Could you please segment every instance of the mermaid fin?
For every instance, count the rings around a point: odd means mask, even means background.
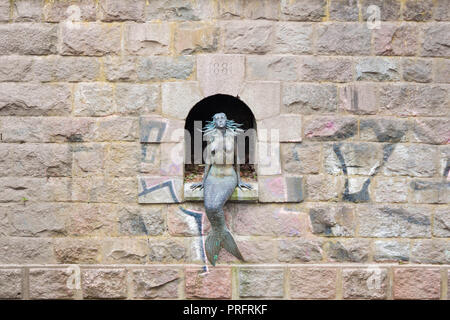
[[[229,230],[225,228],[219,232],[212,230],[209,233],[205,242],[205,247],[206,255],[210,263],[214,266],[216,264],[220,250],[222,247],[233,255],[237,258],[243,261],[244,260]]]

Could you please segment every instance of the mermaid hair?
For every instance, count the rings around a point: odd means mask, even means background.
[[[240,126],[241,128],[242,124],[237,123],[233,120],[228,120],[227,118],[226,123],[226,130],[232,134],[234,136],[235,136],[243,132],[244,132],[244,130],[239,128]],[[206,121],[206,124],[201,131],[202,132],[207,136],[214,132],[216,129],[215,114],[212,121]],[[222,113],[217,113],[220,114]]]

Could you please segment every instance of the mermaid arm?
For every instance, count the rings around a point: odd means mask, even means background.
[[[241,183],[240,172],[240,163],[239,159],[238,146],[236,136],[234,140],[235,148],[235,159],[234,164],[235,170],[237,174],[237,187],[242,190],[244,190],[241,188],[245,188],[251,190],[252,188],[253,187],[249,184],[242,182]]]

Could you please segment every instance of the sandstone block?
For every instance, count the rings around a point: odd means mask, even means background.
[[[312,114],[319,113],[332,113],[336,111],[337,107],[337,88],[335,85],[327,84],[314,84],[292,83],[287,83],[283,85],[282,92],[282,111],[288,113]]]
[[[148,22],[146,23],[127,23],[124,30],[125,38],[125,46],[128,53],[139,55],[162,55],[169,54],[170,38],[171,32],[169,23]]]
[[[202,96],[197,82],[167,82],[162,84],[162,114],[178,119],[184,120],[193,106],[202,99]]]
[[[297,79],[297,70],[296,66],[297,62],[295,57],[291,56],[272,56],[268,55],[262,56],[252,56],[247,56],[246,63],[246,67],[247,73],[246,77],[250,80],[269,80],[288,81]]]
[[[359,55],[367,55],[370,53],[371,43],[371,31],[363,24],[334,23],[332,24],[325,24],[318,26],[317,35],[317,50],[319,54]]]
[[[275,81],[273,82],[258,82],[246,82],[241,94],[241,98],[251,109],[254,115],[256,120],[260,120],[268,118],[272,118],[276,116],[280,113],[280,83]],[[270,108],[267,107],[269,104]]]
[[[125,269],[118,268],[116,269],[84,269],[81,273],[81,282],[83,293],[83,298],[92,299],[92,298],[103,299],[120,299],[126,298],[127,292],[126,277],[127,273]]]
[[[146,268],[144,269],[137,269],[132,271],[133,277],[133,285],[134,297],[142,299],[166,298],[170,298],[174,299],[178,298],[178,289],[180,281],[181,281],[178,268]]]
[[[387,295],[388,280],[387,269],[375,267],[374,268],[362,269],[343,269],[343,295],[344,299],[386,299]]]
[[[351,59],[345,58],[322,57],[308,56],[299,57],[298,78],[302,81],[313,81],[318,82],[322,81],[343,82],[348,82],[353,80],[353,63]]]
[[[312,53],[312,31],[313,33],[312,25],[308,24],[301,24],[293,22],[280,22],[275,25],[275,46],[273,51],[277,53],[297,54]]]
[[[356,65],[356,80],[377,81],[396,81],[400,80],[399,64],[397,60],[393,59],[383,58],[362,58]]]
[[[320,169],[320,162],[321,146],[318,144],[312,143],[281,143],[281,158],[282,168],[284,173],[299,174],[318,173]]]
[[[174,35],[175,49],[178,54],[195,54],[201,52],[213,52],[217,50],[218,44],[218,28],[212,24],[203,22],[185,22],[178,25]]]
[[[109,22],[112,21],[125,21],[129,20],[136,21],[143,21],[144,17],[146,2],[143,0],[139,0],[135,1],[131,0],[101,0],[99,3],[100,12],[99,10],[101,20]]]
[[[374,242],[374,260],[378,262],[394,262],[409,261],[410,257],[410,245],[408,242],[404,242],[395,240],[379,240]]]
[[[313,239],[311,240],[301,238],[299,239],[293,239],[279,240],[278,253],[278,259],[280,262],[291,263],[296,263],[317,262],[322,261],[323,257],[323,245],[322,241]]]
[[[440,299],[440,286],[441,278],[439,269],[429,268],[398,268],[394,270],[394,280],[393,293],[394,299]]]
[[[22,296],[22,269],[2,269],[0,272],[0,282],[2,285],[0,289],[0,295],[1,299],[20,299]]]
[[[372,84],[350,84],[343,87],[339,88],[339,102],[338,109],[353,114],[375,114],[378,112],[377,93],[376,87]],[[366,119],[361,119],[361,122],[365,120]]]
[[[337,270],[332,268],[292,268],[289,270],[290,274],[290,297],[296,299],[331,299],[335,298],[336,292],[336,288]]]
[[[374,29],[374,51],[376,55],[380,55],[411,56],[415,55],[418,50],[419,46],[417,39],[417,35],[418,31],[415,25],[405,24],[396,25],[388,23],[381,24],[379,29]]]
[[[280,298],[284,296],[284,269],[255,269],[241,268],[239,271],[239,293],[240,297],[276,297]]]
[[[357,129],[357,120],[352,117],[342,117],[320,116],[314,116],[305,118],[304,127],[304,134],[305,140],[315,140],[319,141],[336,140],[343,140],[351,138],[356,135]]]
[[[223,33],[224,52],[229,53],[261,54],[269,52],[272,47],[272,39],[274,35],[273,26],[272,22],[260,21],[240,21],[232,24],[226,23],[222,23]]]
[[[281,18],[285,20],[304,21],[321,21],[325,14],[326,0],[314,0],[310,1],[304,0],[297,0],[293,1],[283,0],[281,2]]]
[[[29,295],[31,299],[74,299],[76,292],[76,280],[72,281],[71,277],[77,276],[68,269],[56,269],[34,268],[29,270]]]
[[[57,51],[57,26],[50,24],[18,23],[12,24],[4,24],[0,25],[0,54],[5,55],[13,54],[22,55],[42,55],[55,54]]]
[[[186,297],[191,298],[225,299],[231,299],[231,268],[227,267],[218,267],[210,268],[206,274],[201,268],[190,267],[185,269],[186,283],[185,287],[186,289]]]

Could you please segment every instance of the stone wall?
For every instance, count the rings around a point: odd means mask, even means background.
[[[450,2],[446,0],[263,0],[174,0],[106,0],[88,1],[0,0],[0,298],[25,299],[56,298],[72,299],[109,298],[134,299],[159,298],[251,298],[268,297],[292,299],[447,299],[450,295],[450,207],[450,120]],[[202,98],[219,93],[239,96],[253,112],[259,129],[280,129],[279,158],[272,167],[258,169],[258,203],[230,202],[225,207],[226,219],[247,262],[241,263],[222,250],[217,268],[205,265],[202,241],[209,228],[201,203],[183,200],[183,166],[167,156],[184,143],[172,133],[183,126],[190,109]]]

